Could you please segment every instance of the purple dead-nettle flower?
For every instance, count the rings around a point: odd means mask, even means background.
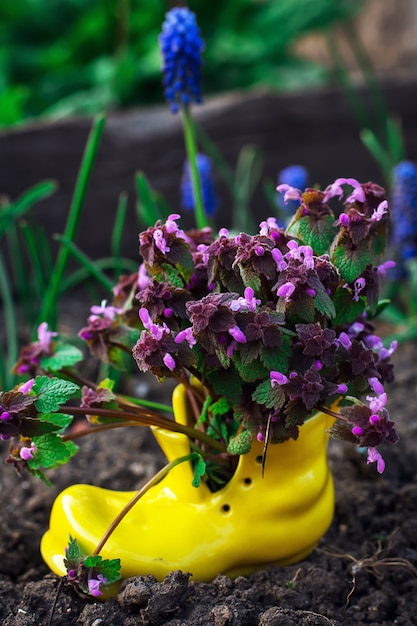
[[[221,238],[223,237],[228,238],[229,236],[229,230],[225,228],[221,228],[218,232],[218,237]]]
[[[381,394],[375,397],[367,395],[366,398],[369,403],[369,407],[373,413],[377,413],[382,410],[385,406],[387,401],[387,396],[386,392]]]
[[[356,201],[361,202],[361,203],[365,202],[365,193],[362,186],[356,179],[350,178],[339,178],[334,181],[335,182],[326,188],[324,197],[322,202],[326,202],[330,199],[337,196],[340,200],[343,197],[344,193],[342,186],[343,185],[347,184],[354,188],[352,194],[347,198],[346,202],[349,203]]]
[[[33,378],[26,381],[19,386],[18,389],[21,393],[26,394],[30,393],[35,383],[35,379]]]
[[[271,253],[272,257],[276,264],[277,268],[279,272],[284,271],[287,267],[287,262],[284,257],[282,253],[278,248],[274,248]]]
[[[352,343],[350,338],[348,334],[346,332],[342,331],[339,336],[337,342],[338,340],[338,344],[342,346],[347,350],[351,347]]]
[[[291,301],[291,297],[294,292],[296,287],[293,283],[288,281],[279,287],[277,291],[277,295],[284,298],[286,302],[290,302]]]
[[[350,325],[347,331],[348,336],[352,339],[357,337],[361,333],[365,330],[365,325],[361,322],[354,322],[354,323]]]
[[[368,382],[371,388],[376,394],[380,394],[384,393],[384,387],[380,380],[378,378],[374,377],[368,380]]]
[[[40,345],[42,349],[45,354],[50,354],[51,350],[51,343],[52,337],[57,336],[58,332],[49,331],[47,322],[44,322],[39,325],[38,330],[38,340]]]
[[[371,334],[364,337],[363,341],[366,346],[367,347],[377,351],[383,348],[383,343],[382,339],[378,336],[373,334]]]
[[[159,228],[154,230],[153,235],[156,247],[164,254],[170,251],[170,247],[168,246],[165,238],[162,229]]]
[[[354,291],[353,300],[357,302],[359,301],[359,296],[360,292],[364,289],[366,285],[366,280],[362,277],[360,277],[354,281]]]
[[[369,464],[375,462],[376,462],[377,466],[377,471],[380,475],[384,472],[385,468],[385,462],[381,455],[377,449],[372,447],[368,447],[367,459],[367,463]]]
[[[102,300],[101,305],[93,305],[90,310],[93,315],[96,316],[103,315],[103,317],[110,320],[114,320],[116,315],[122,313],[121,309],[119,309],[113,306],[107,305],[107,300]]]
[[[385,277],[387,273],[387,271],[395,267],[396,265],[395,261],[391,260],[389,260],[377,266],[377,270],[379,274],[381,277]]]
[[[107,583],[107,579],[101,574],[97,574],[97,578],[89,578],[88,581],[88,590],[91,596],[98,597],[102,595],[102,591],[100,590],[101,586],[106,584]]]
[[[285,375],[277,371],[271,371],[270,374],[271,386],[273,387],[278,384],[279,385],[284,385],[289,382],[288,381],[288,377]]]
[[[388,200],[383,200],[374,211],[370,219],[371,219],[372,222],[379,222],[383,217],[385,215],[388,213]]]
[[[398,341],[394,340],[394,342],[393,340],[388,348],[383,347],[379,350],[378,355],[380,360],[384,360],[387,359],[394,353],[398,346]]]
[[[278,230],[280,227],[278,223],[276,218],[272,217],[270,217],[260,223],[259,226],[260,229],[259,234],[262,236],[268,236],[272,233],[270,232],[273,231]]]
[[[244,297],[240,297],[237,299],[231,301],[230,306],[231,310],[235,312],[242,311],[248,311],[255,312],[257,307],[261,304],[261,300],[254,297],[254,290],[250,287],[246,287],[244,293]]]
[[[302,192],[298,189],[287,184],[281,184],[277,186],[276,190],[280,193],[284,194],[283,198],[286,205],[289,200],[296,200],[301,202],[302,198]]]
[[[35,445],[33,441],[30,446],[22,446],[19,451],[21,459],[25,461],[32,460],[37,450],[36,446]]]
[[[243,344],[247,342],[247,339],[245,335],[241,329],[236,325],[233,327],[228,329],[228,332],[233,338],[237,343],[243,343]]]
[[[164,321],[163,326],[153,322],[149,315],[149,312],[144,308],[139,309],[139,316],[146,330],[148,330],[158,341],[163,337],[164,333],[170,334],[170,330]]]
[[[141,263],[138,270],[137,281],[137,287],[140,291],[144,289],[150,285],[151,283],[151,278],[150,278],[145,265],[144,263]]]
[[[189,328],[184,329],[179,332],[178,333],[175,338],[175,343],[179,344],[185,341],[187,342],[190,348],[192,348],[197,342],[195,338],[191,327],[187,327]]]
[[[314,262],[313,251],[311,246],[305,245],[300,245],[294,240],[290,240],[287,244],[289,251],[283,256],[287,259],[295,259],[301,262],[308,269],[314,269]]]

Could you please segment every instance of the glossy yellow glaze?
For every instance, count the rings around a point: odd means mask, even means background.
[[[333,421],[325,414],[318,414],[301,427],[298,440],[269,446],[264,476],[261,471],[260,458],[263,448],[262,443],[254,442],[249,453],[240,457],[236,472],[230,482],[218,492],[212,493],[204,483],[198,489],[192,486],[192,469],[189,463],[179,464],[159,483],[150,489],[128,514],[107,542],[101,553],[104,558],[121,558],[123,578],[139,575],[153,574],[160,581],[171,571],[178,569],[191,573],[196,580],[209,581],[219,573],[231,576],[246,575],[269,564],[288,565],[308,555],[331,524],[334,508],[333,480],[327,465],[327,429]],[[86,552],[91,553],[112,521],[135,492],[119,492],[81,484],[66,489],[57,498],[52,509],[49,529],[44,535],[41,546],[42,556],[52,571],[59,575],[66,574],[63,563],[64,549],[71,534]],[[190,450],[188,439],[185,435],[154,429],[154,434],[169,460],[188,454]],[[177,421],[187,423],[187,403],[184,388],[180,386],[174,390],[173,405]]]

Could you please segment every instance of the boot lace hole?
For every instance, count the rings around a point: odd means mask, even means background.
[[[224,504],[223,506],[222,504],[221,511],[224,513],[229,513],[231,509],[231,508],[229,504]]]

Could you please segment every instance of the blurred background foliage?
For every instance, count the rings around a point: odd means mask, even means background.
[[[39,116],[89,115],[102,111],[162,102],[159,50],[157,40],[166,11],[179,3],[160,0],[0,0],[0,126],[14,125]],[[330,79],[328,70],[316,63],[296,56],[292,51],[292,44],[301,36],[318,29],[329,30],[337,23],[351,18],[363,7],[363,0],[233,0],[223,1],[189,0],[188,7],[195,12],[205,43],[203,88],[205,94],[261,86],[283,90],[326,83]]]

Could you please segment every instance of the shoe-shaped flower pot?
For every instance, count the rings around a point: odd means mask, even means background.
[[[327,464],[327,430],[333,419],[319,412],[301,427],[298,439],[268,446],[265,470],[262,477],[261,458],[264,444],[254,441],[250,453],[241,456],[234,475],[222,489],[213,494],[204,482],[198,488],[192,487],[193,471],[190,463],[178,464],[164,479],[147,491],[111,535],[100,554],[105,558],[121,558],[122,578],[151,574],[161,581],[170,571],[179,569],[192,573],[194,580],[211,581],[218,573],[230,576],[246,575],[271,564],[286,565],[300,560],[309,554],[330,525],[334,510],[333,480]],[[67,574],[62,560],[70,535],[77,540],[84,552],[91,554],[113,520],[136,492],[120,492],[79,484],[68,488],[60,494],[53,505],[49,529],[44,536],[41,545],[42,556],[52,571],[59,575]],[[154,428],[154,433],[169,461],[190,453],[189,439],[184,435]],[[175,419],[183,424],[187,422],[187,401],[184,387],[180,385],[174,390],[173,403]]]

